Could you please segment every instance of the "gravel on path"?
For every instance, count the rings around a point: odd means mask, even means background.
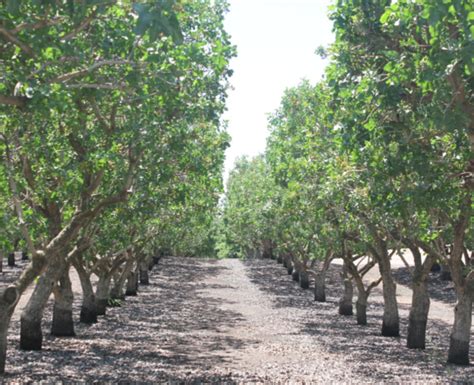
[[[337,316],[337,302],[341,293],[340,268],[331,265],[328,275],[328,302],[314,303],[312,291],[300,289],[281,266],[270,260],[204,260],[177,258],[165,258],[151,276],[151,284],[141,288],[138,297],[128,297],[122,307],[109,309],[107,316],[101,318],[99,323],[91,326],[76,325],[77,337],[59,338],[50,336],[45,332],[50,328],[51,306],[47,310],[44,327],[45,335],[44,351],[38,352],[23,352],[18,349],[19,322],[12,322],[6,374],[0,382],[63,382],[86,383],[99,382],[170,383],[174,384],[227,383],[394,383],[473,383],[474,367],[458,367],[445,364],[450,325],[438,320],[430,323],[426,351],[405,349],[406,309],[401,305],[402,338],[386,338],[379,336],[383,306],[380,302],[373,302],[368,309],[369,325],[365,327],[356,326],[354,317]],[[76,295],[74,315],[78,318],[81,297]]]

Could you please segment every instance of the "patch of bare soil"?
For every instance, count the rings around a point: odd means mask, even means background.
[[[381,303],[374,303],[368,308],[369,327],[357,327],[354,317],[337,316],[337,304],[341,291],[339,266],[331,266],[328,276],[328,303],[314,303],[312,291],[300,289],[283,267],[270,260],[225,260],[221,261],[174,258],[165,258],[151,276],[151,285],[141,288],[139,296],[128,298],[121,308],[109,308],[108,314],[93,326],[76,325],[77,336],[72,338],[50,337],[46,331],[50,329],[51,309],[49,305],[44,326],[45,335],[44,350],[40,352],[23,352],[18,349],[19,321],[12,322],[6,374],[2,382],[40,382],[93,383],[114,382],[191,384],[212,383],[344,383],[414,382],[425,383],[470,382],[474,377],[474,367],[457,367],[444,364],[450,327],[440,322],[430,322],[427,351],[406,350],[404,338],[384,338],[379,336],[382,310]],[[75,301],[75,314],[78,320],[80,294]],[[406,309],[401,309],[402,318],[406,320]]]

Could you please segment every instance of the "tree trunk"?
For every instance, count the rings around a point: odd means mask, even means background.
[[[418,278],[413,280],[413,285],[412,302],[409,317],[407,344],[407,348],[418,349],[425,349],[426,329],[430,304],[430,301],[427,289],[427,284],[426,279]]]
[[[353,297],[353,287],[352,280],[349,276],[347,269],[346,262],[344,262],[342,274],[344,287],[344,291],[342,296],[339,302],[339,306],[338,313],[341,315],[353,315],[353,307],[352,303]]]
[[[141,261],[139,265],[140,266],[139,271],[140,284],[143,285],[149,285],[149,275],[147,267],[146,269],[146,265],[147,265],[145,261]]]
[[[450,272],[449,266],[447,263],[443,263],[441,264],[440,279],[443,281],[452,281],[451,270]]]
[[[472,319],[472,304],[473,300],[472,296],[467,293],[458,294],[458,301],[455,308],[454,316],[455,316],[453,328],[450,337],[450,343],[448,357],[448,362],[451,363],[461,365],[469,365],[469,354],[470,334]]]
[[[309,289],[309,276],[307,272],[305,271],[301,271],[299,274],[299,278],[300,286],[302,289]]]
[[[299,280],[299,273],[297,269],[295,268],[292,273],[292,280],[298,282]]]
[[[134,259],[129,256],[122,271],[114,276],[114,284],[110,292],[110,298],[117,300],[125,300],[125,293],[124,286],[127,278],[134,265]],[[149,274],[145,268],[147,275]]]
[[[97,315],[106,315],[106,308],[108,304],[110,296],[110,289],[111,277],[108,273],[104,275],[100,275],[97,285],[96,292],[96,305]]]
[[[69,268],[66,268],[53,290],[54,296],[55,298],[53,310],[53,316],[51,334],[55,336],[75,336],[73,317],[73,309],[72,311],[74,297],[71,283],[69,275]]]
[[[281,259],[283,259],[282,263],[284,268],[288,268],[289,264],[289,258],[286,256]]]
[[[61,274],[63,267],[62,261],[54,260],[49,263],[45,271],[40,277],[36,286],[26,306],[22,311],[20,325],[20,349],[25,350],[41,350],[43,337],[41,325],[45,306],[51,294],[55,284]]]
[[[383,284],[383,289],[384,307],[382,329],[381,335],[385,336],[394,337],[399,337],[399,320],[398,307],[396,295],[396,285],[392,278],[390,262],[387,254],[385,257],[380,260],[378,264]]]
[[[431,272],[437,273],[441,271],[441,265],[437,262],[433,263],[433,264],[431,268]]]
[[[19,293],[15,286],[10,286],[10,287],[0,290],[0,374],[3,374],[5,372],[5,368],[7,345],[7,339],[8,329],[10,322],[11,317],[13,313],[15,306],[19,298]]]
[[[92,283],[90,279],[90,274],[86,272],[86,271],[79,261],[74,264],[80,280],[83,295],[81,308],[80,315],[80,323],[90,324],[97,323],[97,316],[96,301]]]
[[[124,294],[127,296],[135,296],[137,295],[138,285],[138,271],[135,270],[130,272],[127,279],[126,293]]]
[[[367,325],[367,306],[368,294],[364,289],[360,289],[359,291],[358,289],[358,297],[356,302],[357,322],[358,325]]]
[[[320,302],[326,302],[325,283],[325,271],[318,273],[315,278],[315,288],[314,293],[315,297],[315,301]]]
[[[286,259],[286,263],[287,271],[288,275],[292,275],[293,269],[294,269],[293,267],[293,263],[290,256],[289,255]]]
[[[10,267],[14,267],[15,265],[15,253],[9,253],[8,256],[8,266]]]
[[[277,263],[282,264],[283,263],[283,259],[281,255],[278,255],[277,259]]]

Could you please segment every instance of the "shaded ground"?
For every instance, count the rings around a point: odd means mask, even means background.
[[[402,324],[402,338],[383,338],[379,336],[383,306],[379,303],[371,304],[368,309],[369,327],[357,327],[354,317],[337,316],[337,302],[341,292],[338,266],[331,266],[328,276],[328,303],[314,303],[312,291],[300,289],[274,260],[232,260],[216,261],[168,258],[163,260],[151,277],[151,285],[141,288],[139,297],[129,297],[123,307],[109,309],[108,315],[91,327],[77,325],[77,337],[64,339],[49,336],[46,332],[50,328],[51,311],[49,307],[44,328],[46,339],[43,352],[23,352],[18,350],[19,323],[15,321],[12,325],[6,375],[0,379],[6,382],[56,381],[73,382],[108,382],[235,383],[274,383],[407,382],[432,383],[461,382],[468,383],[474,379],[474,367],[456,367],[445,364],[450,325],[436,320],[430,321],[427,351],[413,351],[405,348],[406,324]],[[407,316],[407,306],[402,305],[400,312],[403,321]],[[76,296],[75,309],[78,318],[80,296]]]

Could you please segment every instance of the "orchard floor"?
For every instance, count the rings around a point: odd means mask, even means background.
[[[77,336],[72,338],[55,338],[48,335],[51,305],[46,316],[44,350],[40,352],[23,352],[18,349],[19,321],[15,318],[10,329],[7,374],[0,378],[0,382],[18,382],[157,383],[190,384],[213,383],[408,383],[474,383],[474,366],[457,367],[445,364],[450,325],[439,318],[430,320],[426,351],[408,350],[405,346],[408,305],[401,303],[402,338],[384,338],[379,335],[382,311],[378,287],[368,311],[369,326],[357,327],[354,316],[337,316],[337,303],[341,292],[338,266],[332,266],[328,275],[327,303],[314,303],[312,291],[300,289],[288,276],[285,269],[272,260],[206,260],[166,258],[152,272],[150,286],[141,287],[139,296],[127,298],[122,307],[110,308],[107,315],[93,326],[76,325]],[[79,292],[75,300],[75,314],[78,319],[80,296]]]

